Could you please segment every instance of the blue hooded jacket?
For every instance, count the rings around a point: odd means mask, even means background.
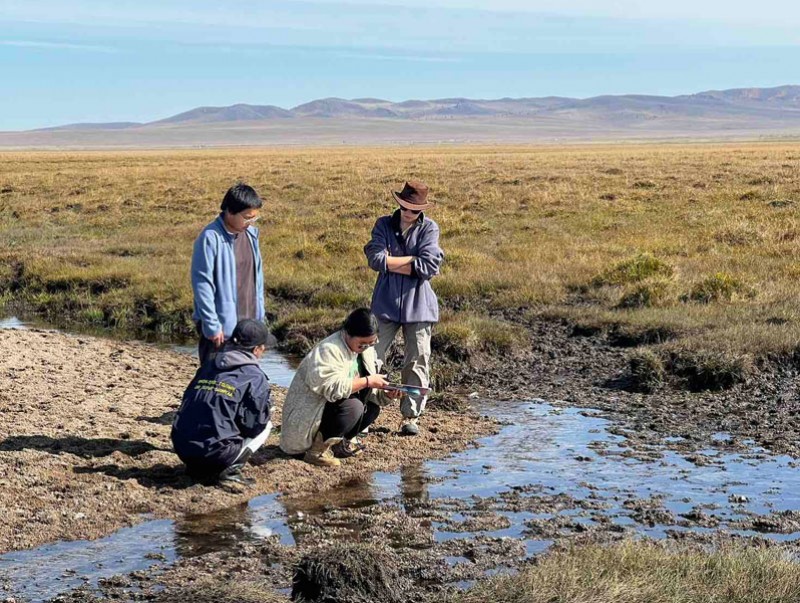
[[[194,295],[194,308],[193,319],[200,322],[203,335],[209,338],[222,331],[226,339],[230,337],[238,321],[237,308],[237,289],[236,262],[234,250],[234,236],[226,232],[221,214],[216,220],[204,228],[194,243],[191,267],[191,278]],[[265,316],[263,268],[258,239],[259,230],[250,225],[245,232],[251,243],[254,255],[256,302],[256,320],[263,321]]]
[[[172,426],[171,437],[175,451],[184,463],[191,468],[201,468],[210,473],[219,472],[231,464],[240,452],[243,439],[255,437],[263,431],[270,417],[270,385],[267,377],[260,367],[258,359],[250,352],[237,349],[229,344],[213,360],[209,360],[199,369],[183,395],[183,399]]]

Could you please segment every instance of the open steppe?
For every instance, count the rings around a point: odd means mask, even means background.
[[[754,442],[770,452],[798,456],[800,325],[798,312],[800,148],[790,143],[710,144],[463,147],[3,153],[0,171],[0,291],[7,315],[20,311],[72,330],[96,330],[119,337],[175,341],[193,337],[189,264],[193,238],[216,215],[223,192],[239,179],[256,187],[266,201],[260,224],[270,322],[282,348],[300,353],[337,325],[350,308],[368,303],[374,277],[361,252],[376,218],[393,210],[390,192],[412,176],[430,184],[447,261],[434,282],[444,313],[434,335],[436,399],[432,403],[430,449],[393,437],[391,412],[375,445],[375,468],[395,467],[398,447],[415,458],[440,456],[493,427],[476,420],[474,433],[459,432],[454,395],[479,390],[480,396],[524,400],[539,396],[564,406],[593,407],[621,425],[632,456],[646,456],[664,442],[698,465],[709,445],[747,453]],[[18,497],[35,491],[2,536],[8,548],[22,548],[54,538],[102,535],[140,511],[171,517],[196,504],[207,510],[239,498],[197,498],[168,450],[167,423],[193,365],[190,359],[139,344],[107,342],[36,332],[2,336],[11,351],[4,361],[7,469],[29,468],[6,480]],[[524,600],[534,590],[546,601],[557,592],[570,601],[795,600],[798,580],[782,549],[753,551],[767,545],[761,537],[708,556],[701,533],[694,545],[561,546],[515,578],[495,578],[452,600]],[[187,558],[168,573],[154,577],[153,600],[268,600],[273,585],[289,580],[289,564],[267,580],[272,556],[289,554],[271,541],[238,552]],[[275,489],[269,463],[252,469],[264,491]],[[786,533],[794,531],[792,513],[770,514]],[[158,391],[149,373],[165,370],[170,384]],[[122,504],[104,506],[121,482],[127,495]],[[52,397],[61,387],[74,413],[66,413]],[[81,495],[94,489],[100,494],[90,506]],[[314,477],[306,472],[296,486],[302,491]],[[226,590],[233,576],[241,592]]]
[[[338,322],[346,309],[368,302],[374,276],[361,253],[375,218],[394,209],[389,192],[411,176],[428,181],[438,206],[430,215],[440,223],[447,261],[435,284],[445,312],[437,334],[436,347],[458,363],[480,352],[507,352],[528,346],[525,323],[533,319],[568,320],[578,334],[607,333],[617,344],[635,347],[632,385],[649,390],[672,378],[693,389],[724,387],[746,379],[768,365],[793,363],[800,336],[798,317],[798,219],[800,152],[794,144],[719,145],[535,147],[180,151],[112,153],[4,153],[0,175],[0,232],[4,241],[0,285],[3,298],[59,324],[70,322],[173,337],[191,334],[188,268],[193,238],[215,214],[227,186],[242,179],[256,187],[267,201],[260,229],[271,318],[282,345],[299,351]]]

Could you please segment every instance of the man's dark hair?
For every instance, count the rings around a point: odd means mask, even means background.
[[[350,313],[344,322],[343,327],[348,336],[355,337],[371,337],[377,335],[378,331],[378,321],[368,308],[359,308]]]
[[[243,183],[239,183],[231,187],[226,193],[220,206],[221,212],[226,210],[231,214],[237,214],[248,209],[258,209],[262,207],[263,203],[261,199],[253,188]]]

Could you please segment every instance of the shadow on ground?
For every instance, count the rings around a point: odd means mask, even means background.
[[[176,416],[176,411],[168,411],[157,417],[138,416],[136,420],[155,424],[171,426]]]
[[[57,438],[41,435],[26,435],[24,436],[12,436],[0,442],[0,452],[14,452],[26,450],[36,450],[56,454],[72,454],[84,458],[93,458],[107,456],[115,452],[120,452],[128,456],[135,457],[153,451],[169,451],[168,449],[160,448],[148,442],[136,440],[101,438],[91,439],[72,436]]]
[[[163,463],[144,468],[132,467],[124,468],[114,464],[110,464],[93,467],[76,467],[73,472],[81,474],[101,473],[120,480],[128,480],[133,479],[146,488],[164,488],[183,489],[199,483],[186,474],[183,465],[167,465]]]

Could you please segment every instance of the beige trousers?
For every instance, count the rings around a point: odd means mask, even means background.
[[[403,384],[421,387],[429,387],[429,370],[431,351],[431,345],[432,323],[424,322],[402,324],[379,320],[378,342],[376,348],[378,359],[385,365],[386,354],[398,331],[402,328],[404,343],[404,357],[401,375],[401,380]],[[428,396],[414,396],[404,395],[401,401],[401,412],[404,418],[415,418],[423,413]]]

